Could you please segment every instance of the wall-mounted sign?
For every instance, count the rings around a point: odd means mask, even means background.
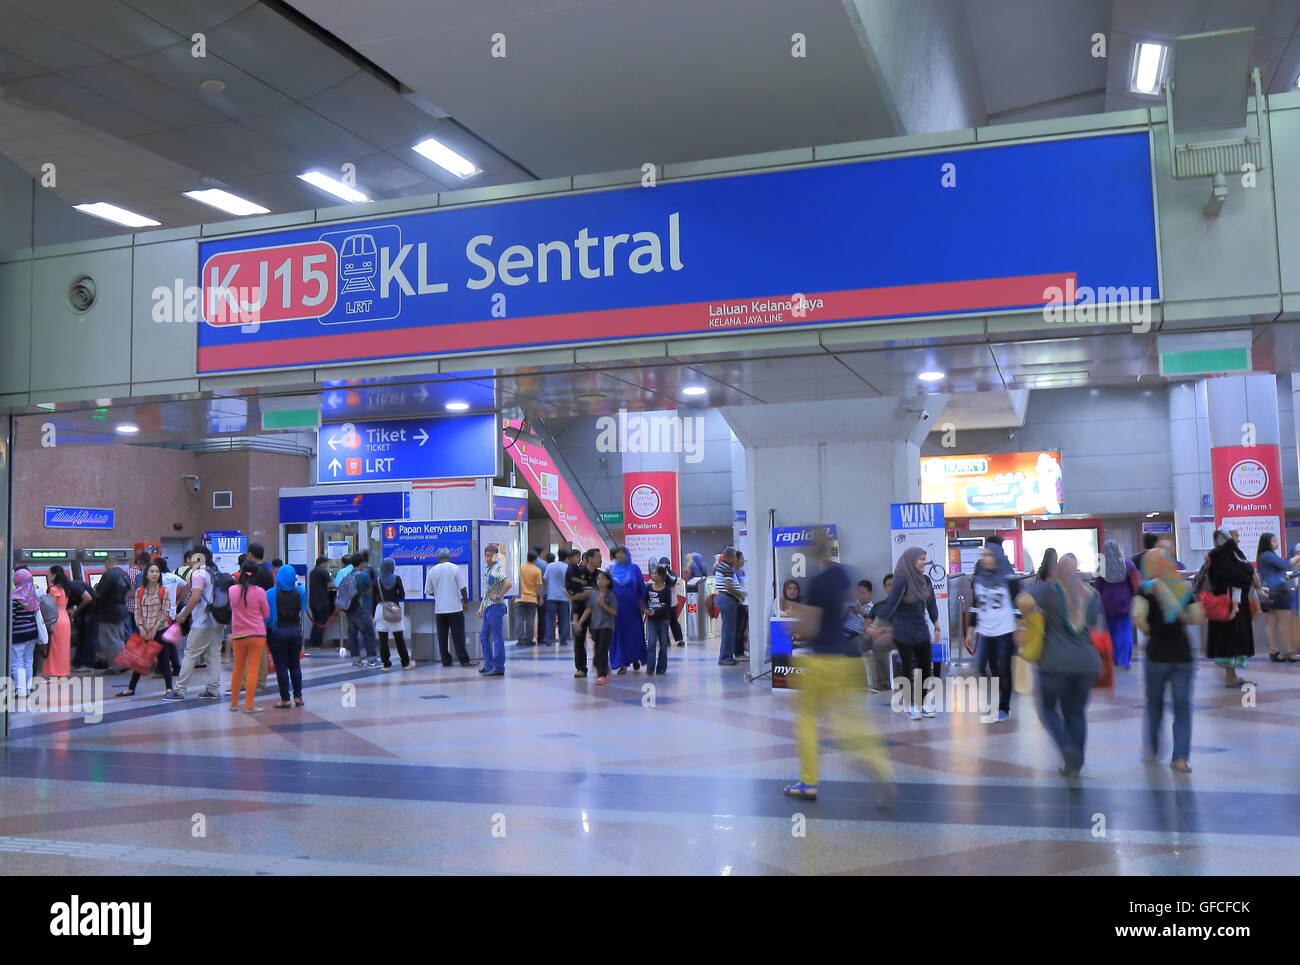
[[[1160,299],[1149,141],[1144,132],[992,146],[833,165],[517,201],[202,241],[198,247],[201,322],[198,329],[197,372],[205,373],[691,333],[704,335],[868,319],[959,315],[1052,306],[1137,304]],[[1044,231],[1044,212],[1069,210],[1070,231]],[[863,225],[889,225],[887,233],[864,232]],[[500,318],[501,296],[507,296],[509,311]]]
[[[925,457],[921,458],[921,495],[923,503],[942,503],[947,517],[972,517],[1018,515],[1056,515],[1063,512],[1063,492],[1061,455],[1059,451],[1035,451],[1031,452]]]
[[[1236,531],[1238,545],[1248,557],[1253,557],[1261,535],[1266,531],[1283,538],[1284,509],[1282,477],[1278,445],[1214,447],[1211,451],[1211,466],[1217,528],[1230,532]]]
[[[891,524],[891,567],[896,567],[899,559],[908,548],[915,546],[925,550],[928,561],[926,572],[934,585],[937,606],[940,615],[939,628],[942,642],[932,644],[932,659],[936,662],[946,662],[949,640],[947,561],[948,557],[948,538],[944,523],[945,508],[942,504],[930,502],[914,503],[893,503],[890,508]]]
[[[602,512],[598,513],[599,522],[609,525],[622,525],[624,521],[624,513],[620,511],[618,512]]]
[[[494,413],[475,415],[330,423],[318,428],[316,471],[317,483],[341,483],[477,477],[494,477],[498,474],[500,445]]]
[[[96,508],[56,506],[46,506],[44,512],[44,528],[95,529],[105,529],[110,530],[115,528],[115,510]]]
[[[680,558],[680,530],[678,473],[669,471],[624,473],[623,539],[632,561],[641,567],[647,576],[659,560],[666,557],[670,562]]]
[[[1144,534],[1150,533],[1155,534],[1169,534],[1173,533],[1173,523],[1169,522],[1143,522],[1141,528]]]
[[[323,495],[280,497],[280,523],[298,523],[349,520],[376,520],[405,518],[409,515],[410,497],[409,492],[380,492],[376,493],[332,493]]]

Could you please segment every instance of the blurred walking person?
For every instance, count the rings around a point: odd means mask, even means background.
[[[1104,557],[1100,572],[1092,581],[1093,587],[1099,594],[1106,624],[1112,640],[1115,668],[1127,671],[1131,669],[1131,659],[1133,647],[1133,629],[1130,617],[1133,598],[1142,579],[1134,562],[1124,558],[1118,543],[1113,540],[1107,540],[1104,545]]]
[[[795,655],[796,718],[794,727],[800,762],[800,780],[784,788],[785,795],[804,800],[818,799],[819,764],[818,718],[825,714],[836,739],[837,749],[851,754],[875,779],[876,802],[882,806],[891,802],[895,794],[889,764],[880,740],[861,708],[861,698],[866,686],[865,668],[860,658],[859,644],[844,632],[843,616],[850,592],[850,579],[843,567],[832,559],[833,544],[826,531],[818,530],[815,539],[816,572],[809,581],[806,606],[798,605],[801,618],[800,637],[813,653]]]
[[[520,592],[516,605],[519,611],[517,621],[519,628],[519,637],[515,646],[526,647],[535,645],[538,622],[539,593],[542,587],[542,573],[536,562],[538,558],[536,552],[529,550],[525,564],[520,569]]]
[[[1162,544],[1143,553],[1141,594],[1135,601],[1134,618],[1147,638],[1145,673],[1146,706],[1144,720],[1144,758],[1150,762],[1159,758],[1166,689],[1171,694],[1173,743],[1171,769],[1188,774],[1192,729],[1192,696],[1195,673],[1195,663],[1186,629],[1187,623],[1198,623],[1204,614],[1194,602],[1191,587],[1181,575],[1175,560]]]
[[[205,547],[198,547],[190,552],[189,597],[178,614],[178,621],[191,620],[181,670],[176,679],[174,693],[184,698],[190,680],[198,669],[206,669],[202,698],[217,699],[221,698],[221,648],[226,628],[225,624],[218,622],[211,611],[217,576],[224,581],[229,577],[218,573],[209,550]]]
[[[1019,601],[1023,612],[1041,608],[1044,616],[1043,646],[1038,668],[1039,717],[1063,756],[1062,775],[1070,779],[1077,778],[1084,764],[1087,732],[1086,709],[1091,690],[1102,669],[1100,655],[1092,641],[1090,629],[1104,627],[1099,597],[1079,576],[1076,557],[1068,553],[1053,564],[1044,581],[1036,586],[1033,595],[1022,594]]]
[[[1020,591],[1020,585],[1000,545],[988,544],[981,551],[972,581],[973,606],[970,611],[970,625],[967,631],[967,647],[974,632],[980,634],[980,650],[989,664],[992,676],[997,680],[999,705],[997,721],[1008,719],[1012,692],[1012,658],[1015,653],[1016,608],[1014,602]],[[995,719],[982,717],[988,723]]]

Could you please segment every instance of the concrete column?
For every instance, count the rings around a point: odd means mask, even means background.
[[[1171,462],[1171,485],[1173,493],[1177,558],[1189,565],[1199,559],[1202,551],[1191,549],[1188,520],[1191,516],[1206,515],[1212,513],[1212,479],[1210,469],[1208,420],[1206,410],[1206,387],[1203,381],[1195,383],[1175,383],[1168,388]]]
[[[747,567],[750,596],[751,673],[759,674],[766,649],[769,612],[773,598],[769,510],[775,510],[775,526],[836,524],[843,563],[874,581],[890,568],[889,504],[919,498],[919,445],[942,412],[944,397],[931,396],[921,400],[872,399],[723,408],[719,409],[744,448],[744,482],[749,512],[749,538],[754,549]],[[922,419],[922,407],[930,418]]]

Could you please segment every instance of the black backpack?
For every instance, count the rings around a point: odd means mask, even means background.
[[[229,591],[236,581],[230,574],[224,573],[211,566],[207,571],[212,581],[212,597],[209,610],[213,618],[218,624],[229,626],[232,621],[232,612]]]
[[[288,590],[277,588],[276,605],[277,627],[292,628],[301,626],[301,599],[296,589]]]

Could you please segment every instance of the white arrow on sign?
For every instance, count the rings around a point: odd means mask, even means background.
[[[428,433],[422,427],[418,433],[417,437],[419,441],[419,445],[422,446],[426,443],[429,437]]]
[[[418,394],[418,398],[422,403],[427,400],[428,395],[427,391],[425,387],[421,386]]]
[[[330,447],[332,451],[337,449],[337,445],[342,441],[336,436],[332,435],[327,439],[327,443]]]
[[[342,465],[337,458],[330,460],[328,467],[331,471],[332,475],[337,475],[339,470],[342,466]]]

